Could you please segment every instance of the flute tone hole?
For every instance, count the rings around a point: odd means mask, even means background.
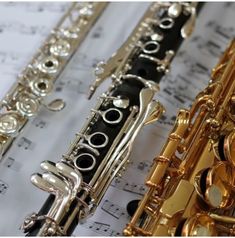
[[[49,68],[54,66],[54,63],[50,60],[45,62],[45,66]]]
[[[100,133],[96,133],[92,135],[90,139],[91,146],[92,145],[97,146],[105,146],[107,143],[107,138],[104,134]]]
[[[38,87],[40,90],[44,90],[48,87],[47,86],[45,82],[42,82],[38,83]]]
[[[87,171],[93,169],[93,168],[95,164],[95,160],[93,156],[91,154],[85,153],[86,154],[82,154],[74,161],[75,165],[79,170],[83,171]]]

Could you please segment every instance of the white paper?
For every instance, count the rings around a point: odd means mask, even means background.
[[[79,132],[99,94],[107,89],[108,81],[100,88],[91,101],[87,101],[86,94],[89,85],[94,78],[91,68],[100,60],[106,60],[117,49],[126,38],[147,7],[148,3],[111,3],[90,33],[88,37],[56,84],[55,91],[48,99],[48,103],[52,98],[63,98],[67,105],[63,111],[56,113],[49,112],[45,109],[41,110],[39,114],[24,130],[0,164],[0,228],[0,235],[24,235],[18,228],[27,214],[38,212],[48,195],[34,186],[30,183],[30,174],[41,171],[39,166],[41,161],[46,160],[58,161],[62,154],[66,152],[70,142],[75,138],[75,133]],[[166,108],[166,112],[163,118],[153,125],[147,126],[142,130],[137,139],[130,157],[131,163],[122,178],[114,180],[100,204],[94,215],[83,224],[78,226],[73,235],[78,236],[86,235],[93,236],[112,236],[121,235],[123,229],[129,218],[126,209],[126,204],[131,200],[140,198],[145,191],[144,181],[152,160],[159,151],[172,126],[178,109],[182,107],[188,107],[197,93],[207,85],[211,68],[217,64],[220,55],[234,36],[234,18],[235,3],[208,3],[204,7],[197,22],[196,28],[192,37],[184,43],[172,65],[171,72],[160,84],[161,90],[156,97]],[[48,33],[63,12],[59,11],[37,13],[35,3],[16,4],[15,7],[0,3],[0,9],[3,14],[8,11],[8,20],[15,23],[18,13],[22,14],[22,22],[26,11],[33,13],[26,27],[34,21],[39,23],[38,14],[43,14],[44,23],[48,28]],[[9,75],[16,75],[29,60],[45,36],[37,33],[38,43],[29,43],[28,52],[12,48],[8,45],[10,41],[6,35],[4,40],[5,48],[0,43],[0,52],[4,51],[6,55],[10,52],[20,55],[19,59],[5,68],[3,72],[0,66],[1,79]],[[17,14],[10,14],[12,10],[17,8]],[[0,24],[5,17],[1,15]],[[40,6],[45,7],[42,2]],[[64,3],[54,3],[59,5]],[[32,41],[28,37],[28,42]]]

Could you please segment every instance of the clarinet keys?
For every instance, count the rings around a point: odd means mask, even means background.
[[[161,103],[157,101],[154,101],[154,100],[149,104],[146,117],[144,124],[146,125],[151,124],[157,121],[162,115],[165,111],[165,109]]]
[[[188,9],[187,9],[190,14],[190,17],[183,27],[182,26],[181,32],[181,36],[184,38],[188,38],[192,33],[195,27],[196,17],[196,8],[198,4],[197,2],[193,2],[189,4]]]

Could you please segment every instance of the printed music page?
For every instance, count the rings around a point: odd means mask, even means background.
[[[112,53],[123,43],[150,3],[122,3],[111,3],[104,12],[56,83],[54,92],[46,99],[47,103],[56,98],[61,98],[66,102],[66,106],[62,111],[55,113],[49,112],[46,108],[42,108],[40,112],[27,126],[0,163],[0,235],[22,236],[23,232],[19,228],[27,215],[33,212],[38,212],[48,195],[47,193],[33,186],[30,181],[30,175],[37,172],[41,172],[40,163],[45,160],[59,161],[75,137],[75,133],[79,132],[96,101],[97,97],[106,90],[110,82],[105,82],[97,91],[91,100],[87,100],[88,87],[94,79],[94,67],[101,60],[107,60]],[[73,235],[78,236],[117,236],[122,235],[122,230],[130,218],[125,207],[132,200],[141,198],[145,192],[144,180],[150,168],[153,159],[159,152],[167,135],[172,127],[179,108],[186,108],[190,106],[196,94],[206,86],[210,78],[210,71],[218,61],[219,57],[235,34],[234,23],[234,17],[235,3],[206,3],[196,23],[196,28],[190,39],[184,42],[171,67],[171,71],[160,84],[160,91],[155,97],[166,107],[166,113],[154,125],[146,126],[137,137],[130,158],[131,163],[121,178],[115,178],[95,213],[85,221],[77,227]],[[0,19],[0,70],[1,78],[0,97],[3,98],[6,92],[15,81],[17,76],[31,59],[46,37],[68,7],[67,3],[0,3],[1,14]]]

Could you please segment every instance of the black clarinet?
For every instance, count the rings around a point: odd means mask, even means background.
[[[155,122],[164,113],[164,107],[157,101],[153,100],[155,93],[159,91],[159,82],[168,71],[172,60],[184,39],[190,35],[194,28],[197,11],[201,8],[201,4],[195,3],[152,3],[134,30],[122,47],[105,63],[99,63],[95,71],[97,80],[90,86],[90,97],[103,81],[111,76],[112,83],[108,90],[99,97],[97,104],[91,113],[84,126],[78,134],[67,152],[59,162],[43,161],[40,166],[45,172],[41,174],[33,174],[31,178],[32,183],[41,189],[50,193],[50,195],[38,213],[34,213],[26,218],[22,227],[27,236],[67,236],[72,234],[77,224],[95,211],[112,180],[124,170],[135,139],[143,126]]]

